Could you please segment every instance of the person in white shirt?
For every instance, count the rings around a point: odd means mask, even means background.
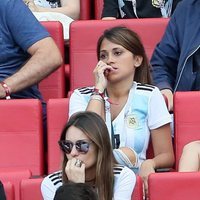
[[[149,174],[154,172],[159,168],[169,168],[173,166],[174,162],[174,157],[170,127],[171,117],[167,109],[165,101],[159,89],[151,84],[150,67],[143,45],[136,33],[125,27],[114,27],[105,31],[98,41],[97,46],[97,55],[99,61],[93,71],[94,77],[94,86],[90,87],[85,87],[76,89],[71,96],[69,110],[70,116],[77,112],[86,110],[95,112],[101,116],[105,121],[107,125],[114,150],[115,159],[121,164],[124,164],[136,172],[140,174],[145,183],[146,195],[148,187],[147,181]],[[146,152],[149,144],[150,136],[153,146],[154,156],[151,160],[146,158]]]
[[[53,200],[56,192],[59,187],[68,182],[81,183],[86,183],[95,189],[100,200],[112,200],[113,197],[116,200],[131,200],[132,193],[136,182],[136,177],[133,171],[126,167],[118,164],[115,162],[110,141],[108,130],[104,121],[99,115],[93,112],[86,111],[74,114],[70,119],[62,131],[59,142],[64,157],[62,165],[62,170],[49,175],[42,180],[41,189],[44,200]]]

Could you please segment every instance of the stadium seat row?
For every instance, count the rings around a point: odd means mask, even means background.
[[[92,72],[97,63],[96,48],[97,40],[104,30],[110,28],[114,26],[126,26],[131,29],[137,32],[141,38],[148,56],[150,58],[156,45],[160,40],[164,32],[169,20],[162,18],[147,18],[145,19],[127,19],[110,21],[94,20],[81,20],[72,22],[70,29],[69,54],[70,60],[69,64],[62,65],[61,67],[48,77],[43,80],[39,85],[41,91],[43,95],[46,100],[53,98],[62,98],[67,97],[68,92],[72,91],[76,88],[91,85],[93,84],[93,79]],[[50,33],[60,49],[64,59],[64,43],[62,25],[58,22],[41,22],[47,29]]]

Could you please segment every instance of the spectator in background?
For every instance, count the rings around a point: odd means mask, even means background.
[[[32,14],[25,4],[20,0],[4,0],[0,2],[0,98],[5,99],[14,98],[12,99],[29,98],[41,99],[43,105],[44,121],[46,118],[46,106],[36,84],[55,70],[62,64],[62,58],[60,52],[53,40],[48,33]]]
[[[151,85],[150,66],[143,46],[138,35],[126,27],[114,27],[105,31],[98,41],[97,48],[97,55],[99,61],[95,67],[93,72],[94,76],[94,86],[79,88],[74,91],[71,96],[69,110],[71,116],[77,112],[86,110],[95,112],[101,116],[105,121],[107,125],[114,150],[115,158],[119,164],[123,164],[140,174],[144,181],[146,190],[148,189],[147,180],[150,173],[154,173],[156,169],[161,168],[173,167],[174,159],[172,144],[170,125],[171,117],[167,109],[166,104],[162,95],[157,87]],[[152,141],[155,156],[151,159],[146,159],[146,152],[149,144],[150,136]]]
[[[199,35],[200,25],[199,21],[200,17],[200,0],[184,0],[180,2],[170,20],[164,36],[161,41],[157,46],[154,52],[151,60],[152,68],[153,79],[155,84],[160,88],[162,93],[167,97],[168,101],[168,109],[173,112],[173,94],[177,91],[199,91],[200,89],[200,33]]]
[[[55,195],[54,200],[98,200],[97,193],[92,187],[87,184],[83,183],[76,183],[68,182],[70,183],[66,183],[59,187]]]
[[[62,185],[69,182],[80,183],[85,183],[91,186],[97,191],[99,200],[112,200],[112,198],[119,200],[131,200],[131,196],[136,182],[136,176],[130,169],[121,165],[115,164],[107,128],[102,118],[94,112],[79,112],[71,117],[61,133],[59,144],[63,153],[62,171],[56,172],[45,177],[41,185],[41,189],[44,200],[53,200],[57,189]]]
[[[104,3],[102,15],[102,19],[113,19],[122,18],[126,19],[131,18],[153,18],[162,17],[166,18],[171,16],[177,4],[177,3],[182,0],[138,0],[140,1],[134,0],[104,0]]]
[[[63,24],[64,32],[64,39],[69,39],[69,27],[70,23],[74,20],[78,20],[80,17],[80,0],[24,0],[24,1],[39,21],[59,21]]]

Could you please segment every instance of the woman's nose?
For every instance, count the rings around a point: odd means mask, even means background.
[[[73,145],[71,153],[70,153],[72,157],[79,155],[79,152],[77,150],[75,145]]]

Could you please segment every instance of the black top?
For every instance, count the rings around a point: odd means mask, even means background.
[[[177,3],[182,0],[167,0],[159,1],[163,3],[158,3],[158,0],[109,0],[104,0],[104,6],[102,14],[102,17],[107,17],[124,18],[150,18],[165,17],[170,17],[174,10],[177,4]],[[173,2],[172,5],[171,9],[166,7],[171,3],[169,2]],[[168,12],[167,16],[163,13],[161,12],[165,12],[166,11]],[[163,4],[164,6],[164,11],[162,11],[161,6],[163,9]]]

